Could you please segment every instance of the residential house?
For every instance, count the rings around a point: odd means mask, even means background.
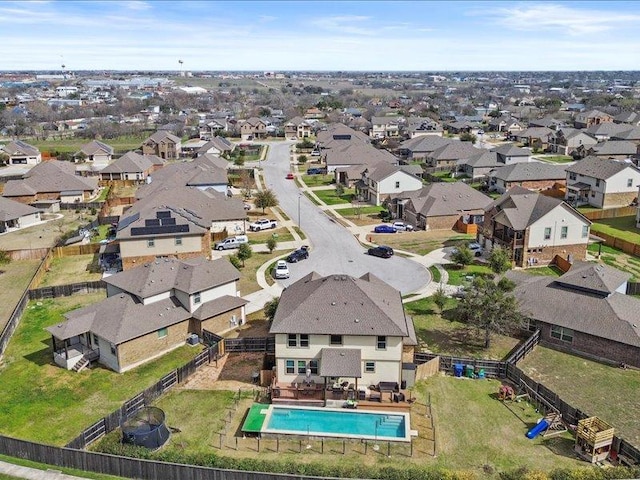
[[[398,148],[398,153],[400,158],[408,162],[412,162],[426,159],[429,154],[440,148],[453,142],[455,140],[438,136],[429,136],[420,136],[403,141]]]
[[[529,319],[529,329],[540,329],[542,344],[563,351],[606,361],[640,367],[640,331],[637,324],[640,301],[635,297],[627,294],[627,283],[631,275],[603,264],[575,261],[569,270],[558,278],[554,277],[531,275],[516,271],[507,272],[506,276],[516,284],[514,294],[522,310]]]
[[[608,123],[597,124],[590,127],[584,130],[587,133],[591,135],[599,141],[597,142],[603,142],[608,140],[612,137],[625,131],[629,130],[629,126],[624,124],[618,124],[610,122],[606,122]]]
[[[143,155],[133,152],[128,152],[100,171],[100,180],[105,181],[124,180],[142,183],[146,182],[148,177],[155,171],[163,166],[164,162],[158,157],[154,155]]]
[[[465,133],[471,133],[473,129],[477,128],[477,123],[464,120],[457,120],[445,123],[445,128],[449,134],[459,135]]]
[[[502,116],[504,117],[492,118],[488,121],[487,131],[504,132],[510,134],[521,131],[525,128],[522,123],[515,119],[511,117]]]
[[[461,182],[440,182],[429,184],[416,191],[406,192],[394,196],[385,203],[396,218],[401,218],[420,229],[431,230],[450,230],[455,228],[459,223],[479,225],[483,222],[484,208],[491,202],[491,198]]]
[[[436,121],[428,117],[408,117],[406,123],[405,132],[409,137],[411,139],[423,136],[435,136],[442,137],[444,133],[443,127]]]
[[[82,161],[90,162],[97,166],[106,166],[111,162],[114,151],[113,147],[96,140],[94,140],[82,146],[80,150],[74,154],[74,158],[75,162]]]
[[[208,141],[203,145],[196,150],[196,156],[201,156],[207,154],[217,156],[222,156],[231,154],[235,149],[236,145],[225,137],[214,136]]]
[[[360,177],[365,168],[370,167],[379,163],[383,163],[394,165],[398,165],[398,159],[392,154],[385,150],[377,149],[371,145],[357,142],[347,143],[340,147],[331,148],[324,153],[324,161],[326,165],[328,173],[335,173],[336,177],[336,182],[341,183],[348,184],[347,177],[353,181],[357,181]],[[349,175],[345,176],[345,174],[348,170],[352,170]]]
[[[371,144],[371,140],[370,137],[362,132],[349,127],[343,124],[333,124],[328,126],[326,130],[322,130],[317,133],[317,143],[321,148],[323,150],[327,150],[342,146],[351,143]]]
[[[14,231],[32,226],[41,222],[41,217],[42,209],[33,207],[4,197],[0,197],[0,234]]]
[[[537,118],[529,120],[528,127],[543,127],[548,128],[552,130],[556,130],[567,127],[566,122],[552,117],[544,117],[542,118]]]
[[[640,126],[640,116],[637,112],[628,111],[626,112],[622,112],[617,115],[613,118],[614,123],[624,124],[636,126]]]
[[[586,151],[587,156],[594,156],[599,158],[621,160],[630,159],[637,156],[638,152],[638,145],[630,141],[620,140],[608,140],[591,146]]]
[[[478,241],[489,251],[493,245],[499,245],[507,249],[516,268],[538,265],[549,265],[557,255],[571,261],[585,259],[591,222],[576,210],[562,200],[537,193],[522,187],[513,187],[485,208],[483,225],[478,234]]]
[[[289,286],[282,293],[269,333],[275,336],[275,375],[274,386],[289,386],[306,381],[325,386],[344,381],[354,384],[354,391],[383,382],[400,385],[404,381],[402,362],[411,362],[414,348],[417,343],[412,318],[406,315],[399,292],[369,272],[358,278],[340,274],[325,276],[312,272]]]
[[[40,151],[35,147],[26,143],[26,142],[19,140],[14,140],[2,146],[2,151],[9,157],[8,162],[11,165],[36,165],[40,163],[42,159]]]
[[[58,200],[62,203],[75,203],[88,201],[98,195],[98,179],[94,177],[82,177],[75,174],[75,167],[73,163],[54,160],[40,163],[27,172],[20,180],[9,180],[5,185],[2,196],[26,204],[31,204],[36,202]]]
[[[640,146],[640,126],[633,126],[628,129],[618,133],[614,134],[610,137],[610,140],[623,140],[632,142]]]
[[[405,121],[403,117],[393,116],[375,116],[371,118],[371,129],[369,132],[370,137],[378,139],[389,138],[397,138],[400,134]]]
[[[578,112],[574,119],[574,126],[579,129],[586,128],[605,123],[612,123],[614,119],[611,115],[605,113],[598,110],[589,110],[591,111]]]
[[[495,169],[488,175],[489,179],[489,190],[502,194],[509,190],[515,186],[520,186],[528,189],[532,191],[541,191],[550,189],[559,184],[566,185],[566,165],[557,165],[538,162],[530,162],[526,163],[517,163],[501,166]]]
[[[326,117],[326,115],[323,111],[316,107],[310,107],[305,111],[304,116],[305,119],[316,120],[322,119]]]
[[[526,147],[528,147],[534,150],[539,150],[546,151],[549,146],[549,137],[554,131],[547,127],[528,127],[527,129],[513,133],[510,138]]]
[[[145,155],[155,155],[164,160],[175,160],[179,158],[181,154],[181,139],[167,130],[159,130],[144,141],[142,145],[142,153]]]
[[[481,150],[473,146],[471,142],[456,140],[454,140],[438,148],[427,155],[425,159],[425,164],[430,167],[440,170],[455,170],[457,161],[463,158],[468,158],[480,152]]]
[[[207,119],[199,125],[199,137],[204,140],[209,140],[219,135],[220,132],[228,132],[232,130],[232,128],[229,123],[227,119],[223,118],[215,118],[211,119]]]
[[[474,180],[482,179],[486,179],[489,173],[494,169],[503,165],[504,164],[498,162],[498,156],[496,152],[483,149],[467,158],[462,158],[456,162],[456,169],[457,175],[465,176]]]
[[[575,155],[579,156],[581,149],[588,149],[597,144],[598,140],[593,136],[583,130],[565,127],[555,131],[549,135],[549,150],[554,153],[571,156]]]
[[[403,166],[394,165],[383,162],[365,170],[362,176],[361,181],[356,184],[356,195],[363,201],[376,205],[380,205],[393,194],[397,194],[403,192],[418,190],[423,186],[421,179],[410,173],[403,170]]]
[[[284,130],[285,138],[296,140],[310,137],[312,134],[312,124],[305,119],[301,117],[295,117],[290,120],[284,124]]]
[[[491,150],[497,154],[497,163],[505,165],[509,165],[522,162],[529,162],[531,159],[531,150],[521,148],[511,143],[505,143]]]
[[[631,163],[594,157],[587,157],[571,166],[567,167],[567,190],[566,199],[570,204],[578,206],[587,204],[597,208],[611,208],[631,205],[638,197],[638,187],[640,183],[640,169]]]
[[[238,126],[241,138],[244,140],[261,139],[266,138],[267,134],[267,130],[268,124],[266,121],[256,117],[252,117],[245,120],[238,120]]]
[[[238,285],[240,274],[226,259],[208,260],[201,258],[186,260],[160,258],[129,270],[106,277],[104,281],[107,285],[107,298],[99,302],[64,314],[66,321],[46,328],[52,336],[54,362],[64,368],[78,370],[93,360],[116,372],[122,373],[163,355],[185,344],[190,335],[202,336],[205,331],[218,334],[245,322],[245,300],[239,296]]]

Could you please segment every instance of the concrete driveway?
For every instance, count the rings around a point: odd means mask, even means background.
[[[333,274],[346,274],[356,277],[371,272],[400,291],[403,295],[418,290],[430,281],[430,274],[424,266],[406,258],[396,255],[388,260],[367,255],[366,251],[349,231],[326,214],[303,195],[298,188],[294,180],[286,180],[286,174],[291,171],[290,158],[290,147],[295,142],[269,142],[270,148],[267,158],[262,164],[266,186],[276,193],[281,208],[304,232],[312,248],[309,259],[290,265],[291,276],[288,280],[280,281],[283,286],[289,285],[314,270],[323,276]]]

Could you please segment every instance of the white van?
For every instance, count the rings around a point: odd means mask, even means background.
[[[239,248],[240,245],[244,243],[248,243],[248,237],[245,235],[237,235],[239,236],[229,237],[219,242],[216,242],[214,246],[215,249],[221,251],[227,249]]]

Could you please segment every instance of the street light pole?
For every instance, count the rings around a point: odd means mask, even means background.
[[[298,200],[298,227],[301,228],[301,217],[300,202],[302,195],[303,194],[299,193]]]

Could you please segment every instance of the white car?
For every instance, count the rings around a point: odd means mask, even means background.
[[[476,242],[471,242],[473,243],[469,243],[468,247],[474,254],[474,256],[478,257],[482,256],[483,252],[484,252],[483,248],[480,244]]]
[[[397,221],[393,223],[393,227],[398,231],[413,231],[414,227],[401,221]]]
[[[289,278],[290,274],[288,267],[288,266],[285,260],[278,260],[276,264],[275,271],[275,278],[278,279],[285,279]]]

